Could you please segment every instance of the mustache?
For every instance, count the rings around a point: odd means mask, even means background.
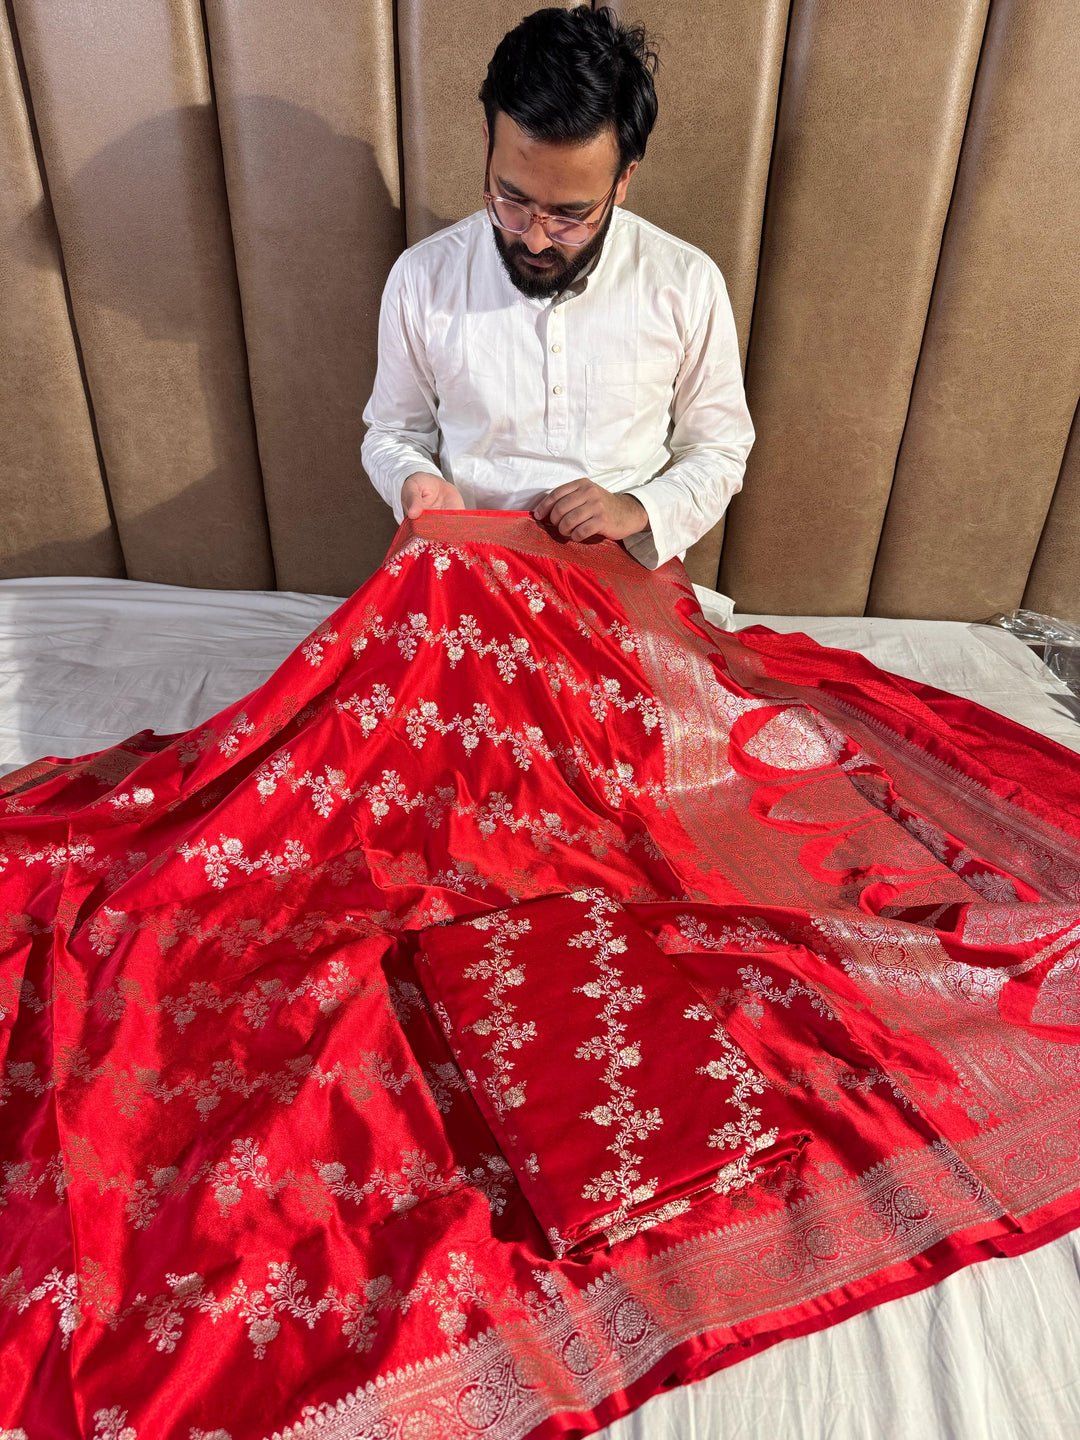
[[[509,246],[508,252],[513,259],[522,256],[542,261],[550,259],[556,263],[566,263],[563,256],[553,247],[534,255],[523,242],[518,241]]]

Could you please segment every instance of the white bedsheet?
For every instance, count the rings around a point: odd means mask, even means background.
[[[919,1294],[891,1302],[814,1336],[788,1341],[699,1383],[659,1396],[603,1433],[607,1440],[1044,1440],[1080,1440],[1080,1239],[1070,1234],[1024,1258],[978,1264]],[[90,579],[29,579],[0,582],[0,772],[45,754],[67,756],[97,750],[146,727],[165,733],[189,728],[260,684],[294,646],[340,602],[329,597],[284,593],[200,591],[134,582]],[[966,696],[1080,751],[1080,704],[1013,636],[984,627],[940,622],[821,618],[734,616],[734,627],[760,622],[782,631],[802,630],[823,643],[860,651],[882,667]],[[714,592],[698,590],[708,615],[721,622],[728,608]]]

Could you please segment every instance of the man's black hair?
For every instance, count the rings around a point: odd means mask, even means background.
[[[583,4],[570,9],[547,7],[527,16],[499,42],[478,95],[486,111],[490,148],[494,142],[496,113],[503,110],[530,138],[555,143],[589,142],[613,125],[617,137],[620,175],[631,162],[642,158],[658,111],[653,79],[658,57],[643,27],[624,25],[607,5],[593,9]]]

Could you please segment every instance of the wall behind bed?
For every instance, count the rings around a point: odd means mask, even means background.
[[[478,208],[483,161],[476,91],[494,43],[532,5],[504,0],[5,0],[0,27],[0,575],[96,574],[208,587],[271,587],[347,594],[380,562],[394,525],[360,470],[361,413],[373,379],[378,298],[400,248]],[[747,391],[758,434],[742,496],[687,560],[695,579],[724,588],[744,611],[978,618],[1022,604],[1080,621],[1080,5],[1059,0],[636,0],[616,7],[661,38],[660,119],[627,205],[707,250],[725,272],[746,360]]]

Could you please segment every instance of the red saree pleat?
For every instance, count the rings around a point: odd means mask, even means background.
[[[457,1437],[497,1440],[589,1433],[658,1391],[937,1280],[964,1264],[1042,1244],[1080,1219],[1080,764],[1064,750],[975,706],[792,635],[723,635],[704,624],[679,564],[649,575],[612,543],[567,547],[523,514],[433,515],[403,526],[382,569],[252,694],[183,736],[139,735],[96,756],[38,762],[0,782],[0,1426],[58,1440]],[[564,1050],[566,1123],[538,1117],[564,1210],[592,1244],[596,1211],[579,1202],[606,1165],[615,1112],[653,1148],[693,1119],[722,1160],[734,1085],[799,1142],[616,1243],[558,1257],[516,1176],[533,1158],[492,1133],[469,1060],[460,1068],[418,974],[418,948],[472,920],[527,913],[529,901],[588,892],[644,936],[633,957],[611,944],[600,972],[583,950],[581,991],[601,1017]],[[541,986],[544,943],[534,944],[521,979],[510,960],[457,1023],[511,1048],[514,1080],[549,1094],[553,1051],[530,1041],[527,1026],[559,1030]],[[694,1032],[681,1085],[662,1083],[664,1047]],[[681,1198],[697,1175],[671,1174],[646,1146],[653,1172]],[[650,946],[676,998],[650,1000]],[[594,1097],[601,1062],[610,1098]]]

